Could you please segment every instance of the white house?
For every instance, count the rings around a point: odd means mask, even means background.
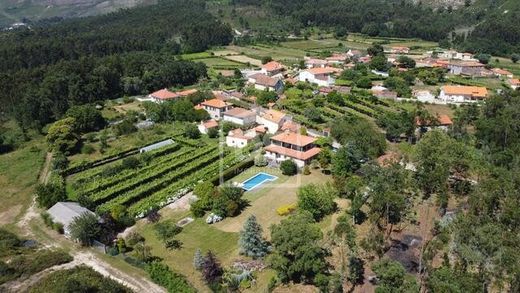
[[[198,126],[199,131],[204,134],[207,134],[209,129],[218,127],[218,123],[216,120],[212,119],[204,122],[202,120],[201,122]]]
[[[291,120],[291,117],[282,112],[270,109],[272,110],[263,111],[256,115],[256,122],[261,125],[265,127],[269,133],[274,134],[280,129],[285,122]]]
[[[304,57],[304,61],[305,67],[309,69],[311,68],[315,68],[326,67],[328,62],[326,60],[313,58],[308,57]]]
[[[512,73],[506,70],[499,68],[493,68],[491,70],[495,76],[499,77],[508,78],[512,79],[514,77]]]
[[[473,58],[473,54],[469,53],[463,53],[453,50],[448,50],[437,54],[438,58],[443,59],[453,60],[470,61],[475,61],[477,60]]]
[[[205,101],[200,104],[200,108],[201,108],[207,111],[213,119],[218,120],[222,118],[224,112],[228,111],[232,108],[231,104],[226,102],[219,99],[213,98],[215,99],[207,100]]]
[[[451,85],[447,86],[443,86],[439,95],[439,99],[447,103],[459,103],[474,102],[482,100],[486,98],[488,94],[488,90],[484,87],[470,86],[454,86]]]
[[[250,75],[248,78],[248,83],[254,85],[255,89],[279,92],[283,91],[284,85],[283,86],[283,81],[279,79],[271,77],[261,73],[255,73],[257,74]]]
[[[513,90],[518,90],[516,89],[520,88],[520,79],[510,79],[509,78],[508,83]]]
[[[59,223],[63,225],[64,231],[64,236],[70,237],[70,225],[74,220],[76,218],[85,214],[90,214],[95,215],[93,212],[81,206],[75,202],[58,202],[49,209],[47,211],[51,218],[54,223]]]
[[[270,160],[280,163],[286,160],[293,160],[299,168],[303,168],[305,165],[310,163],[321,152],[320,148],[316,147],[314,143],[317,139],[315,138],[291,132],[285,132],[271,137],[271,144],[265,147],[265,157]]]
[[[241,148],[248,146],[246,145],[255,138],[257,134],[255,130],[253,129],[250,130],[246,132],[240,129],[233,129],[235,130],[231,130],[226,138],[226,145],[230,147],[234,147]]]
[[[305,70],[300,72],[298,78],[299,81],[304,82],[314,83],[320,86],[330,86],[334,85],[335,81],[333,74],[338,72],[339,70],[335,68],[329,67],[325,67],[323,68],[313,68]]]
[[[248,126],[254,124],[256,121],[256,114],[254,111],[248,110],[242,108],[236,107],[224,112],[223,116],[223,120],[231,122],[241,126]]]

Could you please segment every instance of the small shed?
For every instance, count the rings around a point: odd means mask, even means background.
[[[68,236],[70,235],[70,231],[69,226],[75,218],[87,213],[95,215],[93,212],[81,206],[75,202],[58,202],[47,211],[47,212],[55,223],[61,223],[63,226],[65,235]]]
[[[163,141],[141,148],[139,151],[139,153],[143,153],[155,150],[172,144],[175,142],[171,139],[168,139]]]

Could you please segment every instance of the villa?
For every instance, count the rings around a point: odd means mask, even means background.
[[[263,90],[279,92],[283,91],[284,86],[282,80],[260,73],[255,73],[257,74],[250,75],[248,78],[248,83],[254,85],[255,89],[264,91]]]
[[[475,102],[480,101],[486,98],[488,94],[488,90],[484,87],[470,86],[454,86],[451,85],[447,86],[443,86],[439,95],[439,99],[446,103],[460,103]]]
[[[291,120],[291,117],[282,112],[270,109],[266,111],[261,111],[256,117],[256,122],[266,128],[268,133],[275,134],[282,126],[285,122]]]
[[[302,71],[299,73],[298,80],[302,82],[307,82],[316,84],[320,86],[331,86],[335,84],[335,79],[332,74],[338,73],[340,70],[336,68],[328,67],[324,67],[322,68],[313,68]]]
[[[224,112],[228,111],[232,108],[231,104],[216,98],[213,99],[204,101],[200,105],[200,107],[208,112],[213,119],[218,120],[222,118]]]
[[[248,143],[254,139],[257,135],[256,130],[252,129],[246,132],[240,129],[236,129],[229,131],[229,132],[226,138],[226,145],[230,147],[242,148],[246,147]]]
[[[299,168],[302,168],[313,160],[320,152],[320,148],[316,147],[314,143],[317,139],[315,138],[291,132],[285,132],[271,137],[271,144],[264,148],[266,152],[265,157],[269,160],[279,163],[286,160],[293,160]]]

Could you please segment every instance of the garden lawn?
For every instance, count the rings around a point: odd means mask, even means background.
[[[233,182],[241,182],[261,171],[279,177],[277,180],[263,185],[245,193],[244,198],[250,201],[250,206],[245,209],[240,215],[232,218],[227,218],[220,222],[213,225],[224,232],[239,232],[242,228],[244,221],[251,215],[255,215],[258,221],[263,227],[265,236],[269,237],[269,232],[268,228],[273,224],[279,223],[284,218],[276,213],[276,209],[282,205],[293,204],[297,202],[297,191],[300,186],[311,183],[324,183],[332,179],[331,177],[323,174],[320,170],[311,170],[311,175],[304,175],[300,174],[290,177],[281,175],[279,169],[253,167],[248,170],[247,174],[241,174],[230,180]]]
[[[209,292],[209,290],[201,279],[201,275],[193,267],[193,256],[198,247],[204,254],[209,250],[215,253],[220,262],[227,267],[234,259],[238,257],[238,233],[231,233],[225,232],[205,223],[204,218],[200,218],[189,224],[183,227],[182,232],[175,237],[182,242],[182,247],[177,250],[167,250],[162,242],[157,237],[152,225],[144,221],[137,227],[137,232],[144,236],[146,240],[146,245],[151,246],[153,255],[161,258],[174,270],[186,276],[191,284],[194,285],[199,292]],[[191,214],[187,211],[175,212],[164,216],[162,220],[171,219],[177,221]]]
[[[233,61],[218,57],[215,57],[211,58],[197,59],[197,62],[201,62],[205,63],[208,67],[213,67],[217,68],[224,67],[229,68],[233,67],[238,68],[243,68],[244,64]]]

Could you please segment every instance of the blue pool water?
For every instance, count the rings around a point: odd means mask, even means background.
[[[261,172],[246,180],[242,183],[242,188],[247,191],[249,191],[261,185],[266,182],[276,180],[278,177],[262,172]]]

